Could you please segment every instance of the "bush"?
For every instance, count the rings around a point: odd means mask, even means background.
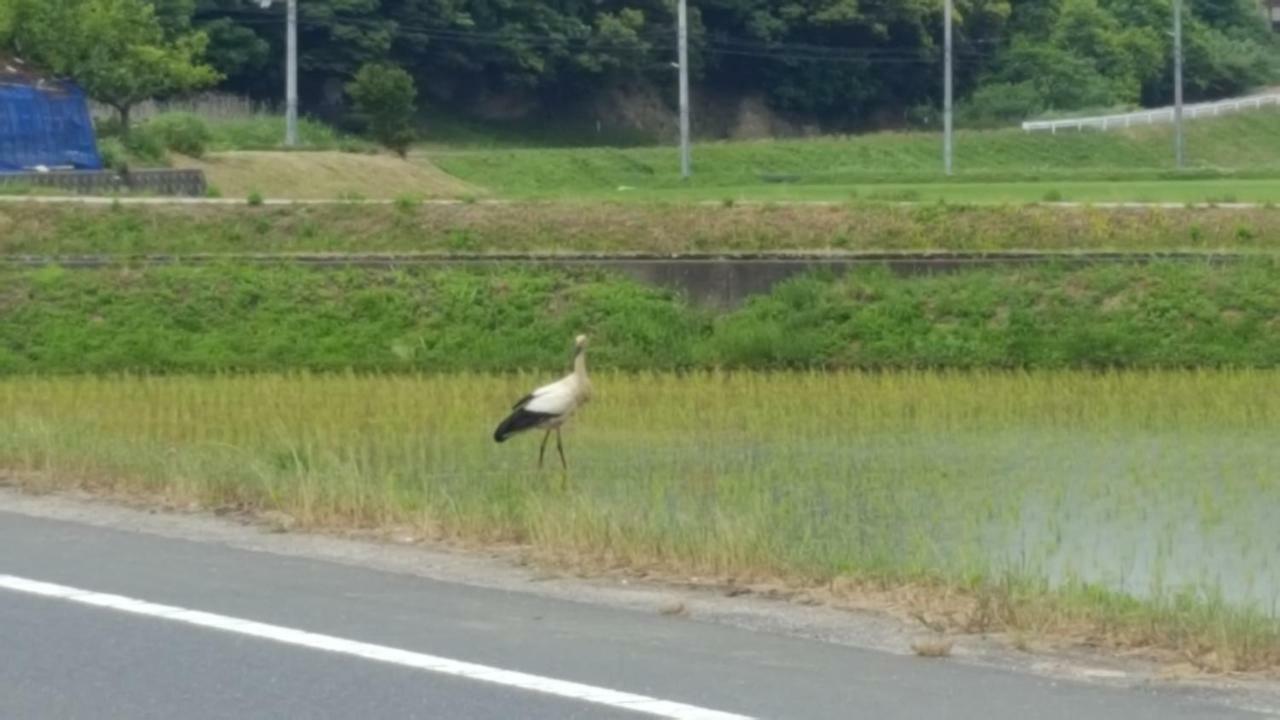
[[[162,165],[167,163],[167,152],[162,138],[147,125],[133,129],[127,136],[122,137],[124,146],[133,158],[144,163]]]
[[[914,105],[904,112],[904,119],[906,126],[912,129],[927,130],[940,128],[942,124],[942,112],[932,103],[925,102]]]
[[[415,136],[413,125],[416,91],[412,77],[401,68],[391,65],[370,63],[363,66],[346,89],[353,101],[359,119],[377,141],[404,157]]]
[[[215,151],[268,150],[281,149],[287,124],[283,115],[259,114],[250,117],[221,119],[210,122],[211,140],[210,149]],[[332,127],[305,117],[298,117],[298,150],[327,150],[338,149],[340,141],[345,141]]]
[[[1027,85],[1034,88],[1044,108],[1069,109],[1094,106],[1109,106],[1137,99],[1125,96],[1117,90],[1125,84],[1122,79],[1110,79],[1101,75],[1091,60],[1053,46],[1024,42],[1013,46],[1004,57],[1002,70],[998,79],[1010,85]]]
[[[158,140],[167,150],[191,157],[198,158],[203,156],[213,137],[210,128],[200,117],[189,113],[169,113],[155,117],[143,126],[147,132],[154,134]]]
[[[1193,95],[1208,97],[1222,97],[1242,93],[1268,82],[1275,77],[1275,54],[1267,49],[1265,45],[1248,39],[1228,37],[1218,30],[1202,30],[1191,34],[1187,50],[1187,66],[1198,68],[1187,77],[1188,91]]]
[[[128,169],[128,153],[124,144],[120,139],[113,137],[103,139],[98,141],[98,151],[104,168],[120,173],[126,173]]]
[[[93,120],[94,128],[98,138],[123,137],[123,127],[118,117],[114,115],[98,118]]]
[[[976,90],[958,109],[958,123],[968,127],[995,127],[1015,124],[1040,113],[1045,109],[1043,99],[1030,81],[1015,83],[997,82],[984,85]]]

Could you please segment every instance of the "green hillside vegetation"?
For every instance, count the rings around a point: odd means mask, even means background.
[[[601,368],[648,370],[697,368],[1091,368],[1272,367],[1280,365],[1280,297],[1273,290],[1276,261],[1258,260],[1217,267],[1201,263],[985,270],[902,279],[884,271],[864,271],[841,278],[796,278],[720,317],[690,306],[676,295],[600,273],[520,270],[320,270],[223,266],[72,271],[55,268],[4,271],[0,315],[0,373],[192,372],[317,370],[402,371],[507,371],[528,368],[555,371],[564,363],[561,340],[585,329],[594,335],[593,360]]]
[[[499,11],[479,0],[432,5],[409,0],[310,0],[299,10],[303,111],[320,107],[341,116],[323,89],[347,82],[368,64],[394,63],[408,72],[423,90],[422,104],[478,116],[482,107],[543,124],[570,122],[588,128],[614,89],[670,103],[673,10],[669,3],[637,0],[602,5],[525,2]],[[770,109],[830,130],[862,129],[887,121],[918,126],[936,124],[940,90],[942,14],[939,3],[865,4],[836,0],[800,0],[790,3],[727,0],[690,9],[691,70],[698,92],[726,106],[743,97],[760,97]],[[1161,0],[959,0],[954,18],[960,120],[982,126],[1046,112],[1167,102],[1171,94],[1169,5]],[[163,95],[217,83],[219,90],[262,98],[277,97],[281,86],[279,10],[249,7],[240,0],[165,1],[125,0],[0,0],[0,51],[17,50],[48,69],[77,77],[99,99],[123,110],[153,94]],[[1190,100],[1236,94],[1276,79],[1277,52],[1254,0],[1204,0],[1188,4],[1185,20],[1186,90]],[[117,77],[100,71],[100,60],[107,69],[129,64]],[[148,47],[147,55],[131,54],[134,46]]]
[[[418,77],[454,78],[436,90],[431,102],[465,104],[469,99],[521,89],[543,110],[555,110],[598,89],[637,81],[668,82],[674,8],[652,0],[635,0],[603,6],[531,2],[496,13],[485,2],[466,0],[441,8],[403,0],[353,4],[348,0],[313,0],[300,10],[302,61],[318,88],[329,78],[350,79],[363,64],[393,60]],[[883,6],[815,0],[784,4],[731,0],[692,8],[690,41],[696,79],[711,91],[761,92],[771,106],[843,126],[865,120],[881,109],[904,109],[937,102],[941,9],[937,4]],[[1169,4],[1155,0],[1089,0],[958,2],[956,18],[959,96],[974,94],[979,116],[1158,101],[1169,95]],[[1237,92],[1269,78],[1273,56],[1265,23],[1250,0],[1205,0],[1188,6],[1186,21],[1187,86],[1191,97]],[[278,34],[265,20],[279,15],[246,9],[238,0],[205,0],[196,16],[191,3],[160,3],[156,17],[170,37],[184,37],[193,30],[207,45],[207,60],[226,78],[222,86],[238,93],[278,88]],[[27,40],[25,24],[14,22],[15,40]],[[4,0],[20,8],[31,0]],[[101,0],[76,0],[82,7]]]

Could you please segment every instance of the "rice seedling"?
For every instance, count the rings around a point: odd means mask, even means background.
[[[0,466],[49,486],[81,485],[189,502],[285,513],[304,527],[416,526],[427,535],[520,542],[561,561],[810,583],[853,577],[872,583],[946,586],[973,601],[965,627],[1033,632],[1082,629],[1124,644],[1172,646],[1230,669],[1280,664],[1280,569],[1270,560],[1280,540],[1280,447],[1273,441],[1280,426],[1280,371],[1167,372],[599,373],[596,399],[568,429],[575,450],[567,490],[555,471],[536,472],[536,443],[492,444],[491,430],[512,397],[539,378],[516,375],[264,375],[208,377],[26,377],[0,380]]]

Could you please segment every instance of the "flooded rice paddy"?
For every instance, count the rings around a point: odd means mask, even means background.
[[[1277,615],[1280,588],[1280,373],[1260,371],[1100,373],[788,373],[596,374],[596,397],[564,434],[570,468],[566,483],[551,452],[545,470],[536,470],[537,435],[494,445],[491,430],[514,400],[546,377],[471,375],[405,377],[265,376],[210,378],[12,378],[0,383],[0,466],[37,473],[52,483],[89,483],[201,502],[281,509],[306,522],[347,525],[409,524],[464,537],[514,539],[556,551],[594,554],[621,563],[672,563],[709,572],[954,579],[1012,576],[1055,585],[1091,585],[1142,598],[1184,596]]]

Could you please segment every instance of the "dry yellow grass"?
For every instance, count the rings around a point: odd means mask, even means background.
[[[388,198],[409,195],[425,198],[451,198],[481,194],[477,189],[424,162],[408,162],[389,155],[356,154],[332,151],[286,152],[263,151],[240,151],[236,152],[212,153],[199,160],[175,156],[173,163],[176,167],[203,169],[210,184],[226,197],[245,197],[254,191],[268,198],[331,199],[343,197]]]

